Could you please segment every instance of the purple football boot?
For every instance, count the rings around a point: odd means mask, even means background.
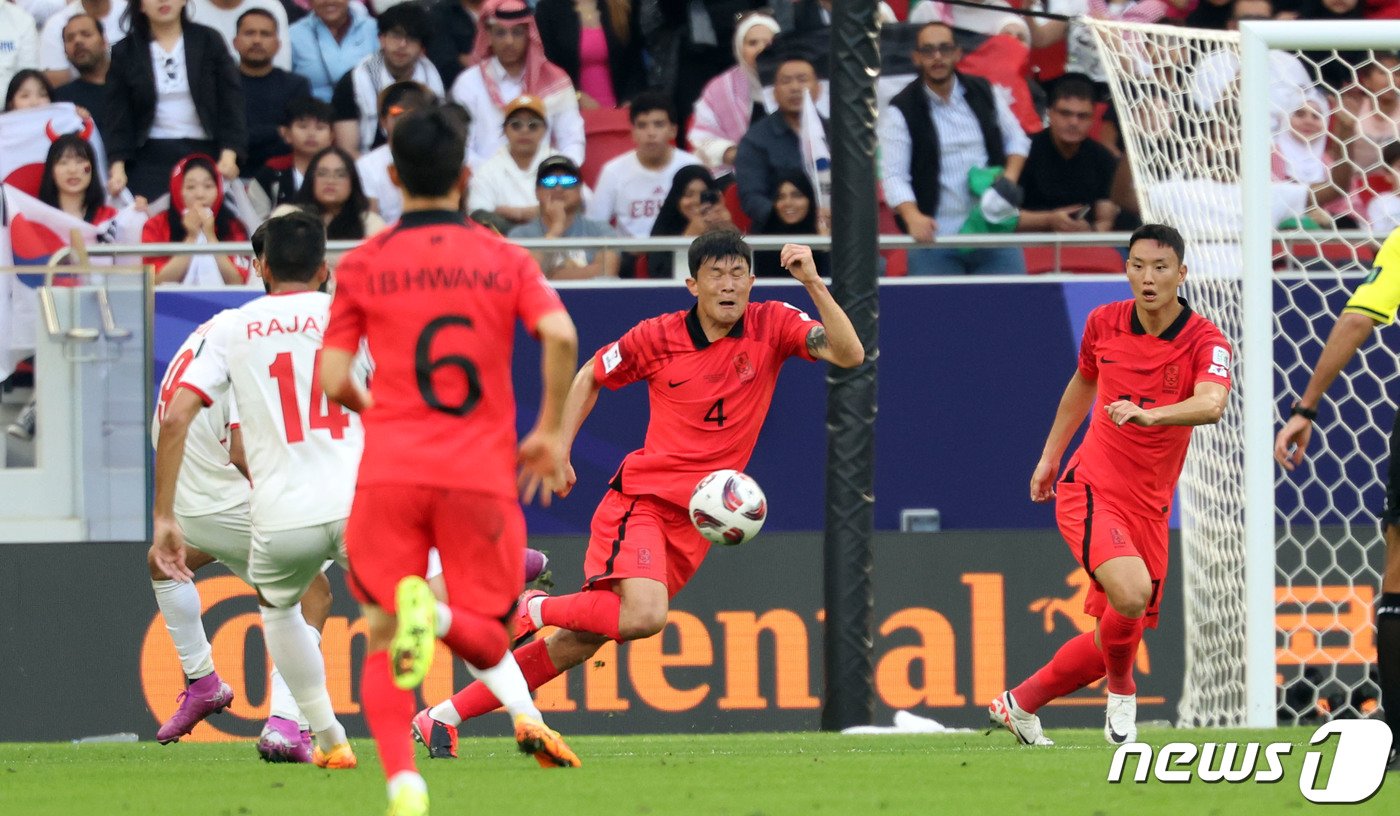
[[[524,561],[524,582],[527,586],[538,579],[540,575],[544,573],[548,566],[549,559],[543,552],[527,548]]]
[[[268,719],[257,744],[257,751],[263,760],[274,763],[312,763],[312,750],[297,722],[281,717],[273,716]]]
[[[162,744],[176,742],[182,737],[190,733],[196,725],[211,715],[227,709],[233,700],[234,695],[229,685],[222,682],[216,672],[191,682],[178,698],[180,704],[177,710],[157,731],[157,741]]]

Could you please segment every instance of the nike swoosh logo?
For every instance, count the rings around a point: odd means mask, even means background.
[[[1126,742],[1128,738],[1126,734],[1118,734],[1110,725],[1110,739],[1116,744],[1122,744]]]
[[[688,379],[677,382],[668,380],[668,386],[671,388],[675,388],[680,386],[689,381],[689,377]]]

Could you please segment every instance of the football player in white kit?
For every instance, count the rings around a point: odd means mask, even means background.
[[[230,398],[218,399],[192,422],[186,435],[184,464],[177,480],[172,510],[190,548],[186,562],[192,572],[217,560],[249,585],[248,561],[251,538],[248,503],[250,488],[244,469],[238,420]],[[156,564],[154,546],[148,553],[148,567],[156,600],[177,651],[187,683],[176,712],[160,726],[156,739],[163,744],[178,741],[208,716],[229,707],[234,695],[230,687],[219,678],[201,617],[202,604],[194,583],[168,579]],[[270,681],[270,715],[257,744],[259,755],[269,762],[312,762],[310,731],[279,671],[273,666]],[[152,426],[152,442],[158,441],[161,421],[183,373],[204,346],[212,320],[198,327],[178,349],[164,373]],[[303,613],[318,633],[329,613],[331,598],[329,583],[322,574],[313,582],[303,599]],[[254,235],[255,255],[262,255],[260,235]]]
[[[270,287],[268,295],[214,317],[203,348],[177,380],[176,390],[166,404],[156,456],[155,530],[154,561],[169,579],[188,581],[192,574],[185,560],[185,539],[173,513],[174,488],[184,454],[186,431],[200,411],[231,391],[238,410],[252,491],[249,499],[252,536],[247,575],[259,594],[267,647],[315,736],[314,763],[325,768],[354,768],[357,762],[342,725],[337,721],[326,689],[324,662],[313,632],[303,619],[299,601],[329,558],[344,564],[344,527],[350,508],[364,433],[358,417],[325,398],[318,381],[319,353],[331,297],[319,290],[327,279],[324,230],[318,218],[297,211],[266,222],[261,274]]]

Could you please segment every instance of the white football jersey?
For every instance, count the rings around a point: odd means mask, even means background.
[[[606,163],[600,173],[596,190],[586,209],[586,217],[606,223],[614,222],[620,234],[635,237],[649,237],[655,221],[672,185],[675,174],[685,166],[700,164],[700,159],[689,153],[675,148],[667,166],[659,170],[645,168],[636,156],[635,150],[616,157]]]
[[[203,354],[197,355],[179,381],[211,404],[231,389],[235,397],[252,485],[250,504],[252,524],[260,531],[269,532],[306,527],[344,519],[349,515],[364,433],[358,416],[328,399],[319,385],[319,355],[330,302],[329,294],[308,291],[263,296],[239,308],[221,313],[212,322]]]
[[[186,437],[184,462],[178,478],[174,500],[174,513],[187,517],[211,515],[243,504],[249,499],[250,486],[246,478],[231,464],[227,447],[231,428],[237,426],[236,414],[231,402],[231,395],[216,400],[198,415],[190,426]],[[207,333],[213,324],[213,319],[197,328],[182,344],[170,362],[162,379],[152,423],[152,441],[158,442],[161,422],[168,402],[173,396],[186,370],[205,348]]]

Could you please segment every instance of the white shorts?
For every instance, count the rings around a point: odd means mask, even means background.
[[[249,564],[252,534],[248,504],[244,503],[236,507],[208,515],[196,516],[176,515],[177,520],[188,544],[213,557],[246,583],[252,583],[249,576]]]
[[[317,574],[323,571],[329,558],[345,567],[346,561],[344,535],[346,520],[342,519],[314,526],[266,533],[253,529],[249,573],[250,583],[256,587],[267,602],[276,608],[289,608],[298,602]]]

